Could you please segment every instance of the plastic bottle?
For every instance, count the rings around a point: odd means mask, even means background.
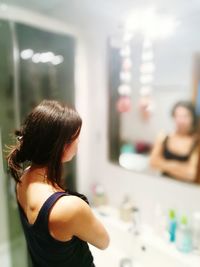
[[[133,209],[133,205],[129,197],[126,195],[123,200],[120,206],[120,219],[126,222],[130,222],[132,218]]]
[[[93,206],[98,207],[104,205],[108,204],[107,203],[107,198],[104,188],[101,184],[95,184],[92,189],[93,193]]]
[[[176,210],[171,209],[169,212],[169,226],[168,224],[169,238],[170,242],[174,242],[176,238],[177,222],[175,211]]]
[[[192,217],[192,227],[193,243],[193,247],[195,251],[199,254],[200,254],[200,212],[195,212]]]
[[[177,230],[176,241],[176,246],[179,251],[186,253],[190,252],[193,248],[192,243],[192,231],[190,227],[189,228],[188,220],[186,216],[182,216],[180,223],[180,224]]]
[[[168,240],[168,236],[169,236],[167,229],[167,224],[166,215],[164,211],[159,203],[157,203],[155,207],[154,222],[154,227],[155,225],[154,231],[155,229],[156,234],[165,240]]]

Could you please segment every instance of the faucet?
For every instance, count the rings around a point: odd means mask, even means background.
[[[140,211],[137,207],[133,207],[132,212],[132,220],[133,224],[130,230],[135,234],[133,235],[139,235],[141,232],[141,222]]]
[[[132,263],[131,259],[127,258],[122,258],[124,259],[121,259],[120,263],[120,267],[132,267]]]

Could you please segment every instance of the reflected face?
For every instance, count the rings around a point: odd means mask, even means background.
[[[71,160],[76,154],[78,149],[79,137],[79,135],[71,144],[67,144],[65,145],[63,154],[62,161],[63,163]]]
[[[175,110],[173,115],[175,123],[176,129],[179,132],[183,134],[187,134],[191,131],[193,122],[193,118],[191,113],[187,108],[180,106],[178,106]]]

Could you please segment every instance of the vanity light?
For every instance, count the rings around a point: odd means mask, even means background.
[[[156,8],[154,7],[148,7],[150,8],[142,9],[142,8],[135,10],[130,14],[126,20],[125,25],[125,31],[131,32],[134,33],[138,32],[144,36],[146,39],[147,37],[151,40],[166,38],[173,34],[177,27],[180,23],[176,19],[171,16],[157,13]]]
[[[127,44],[125,47],[121,49],[120,54],[122,57],[129,57],[131,52],[130,48]]]
[[[64,57],[60,55],[57,56],[56,56],[52,59],[51,63],[54,65],[56,65],[60,64],[64,61]]]
[[[154,79],[153,75],[149,74],[144,74],[146,75],[142,75],[141,74],[140,79],[141,84],[147,84],[152,83]]]
[[[26,60],[31,58],[32,57],[34,53],[32,49],[26,49],[22,51],[21,51],[20,55],[22,59]]]
[[[131,93],[131,89],[130,85],[126,84],[121,84],[118,88],[118,93],[121,95],[130,95]]]
[[[52,52],[51,51],[40,53],[36,53],[31,49],[26,49],[22,51],[21,51],[20,55],[23,60],[26,60],[31,59],[33,63],[50,63],[54,65],[58,65],[64,62],[64,57],[61,55],[56,55]]]
[[[155,70],[155,64],[152,62],[145,62],[141,64],[140,68],[140,72],[144,74],[149,73],[153,73]]]
[[[51,62],[54,58],[55,57],[54,53],[50,52],[43,52],[45,53],[41,53],[40,60],[40,62],[44,63]]]
[[[120,73],[120,80],[123,82],[129,83],[131,80],[131,74],[132,73],[123,71],[121,72]]]
[[[142,61],[148,61],[153,60],[154,56],[153,52],[151,51],[143,51],[142,54]]]
[[[35,53],[32,57],[32,62],[37,64],[38,63],[40,62],[40,53]]]
[[[119,97],[116,104],[116,108],[118,112],[122,113],[126,112],[130,112],[131,108],[131,99],[130,97],[131,93],[131,89],[130,84],[132,77],[131,72],[132,64],[131,57],[130,59],[131,54],[130,41],[132,37],[132,35],[127,32],[124,34],[123,41],[123,45],[120,51],[120,54],[122,58],[122,61],[120,75],[120,83],[121,83],[118,88]]]
[[[122,39],[123,43],[120,53],[122,58],[122,62],[120,76],[120,81],[121,83],[118,88],[118,92],[120,96],[117,102],[117,110],[120,112],[125,112],[130,111],[131,101],[130,102],[131,88],[131,84],[132,75],[131,70],[132,66],[131,55],[131,48],[130,44],[133,37],[138,33],[142,35],[144,39],[142,48],[142,52],[140,70],[140,82],[142,86],[139,93],[140,93],[141,98],[139,102],[140,110],[143,112],[145,109],[145,114],[148,113],[148,116],[143,116],[147,118],[153,109],[152,99],[152,83],[154,80],[155,65],[154,62],[154,55],[152,47],[152,41],[156,39],[169,37],[175,30],[179,23],[176,19],[171,16],[163,14],[159,14],[154,6],[149,8],[143,9],[142,8],[135,10],[126,19],[124,25],[124,34]]]

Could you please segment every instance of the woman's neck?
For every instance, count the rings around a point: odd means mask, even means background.
[[[176,135],[180,137],[191,137],[194,135],[192,133],[184,131],[177,130],[175,131],[175,135]]]
[[[35,164],[31,164],[26,170],[26,177],[28,177],[29,181],[32,182],[39,182],[45,184],[47,184],[56,190],[63,191],[65,190],[57,184],[56,183],[52,183],[48,178],[47,173],[47,166],[40,166]]]

